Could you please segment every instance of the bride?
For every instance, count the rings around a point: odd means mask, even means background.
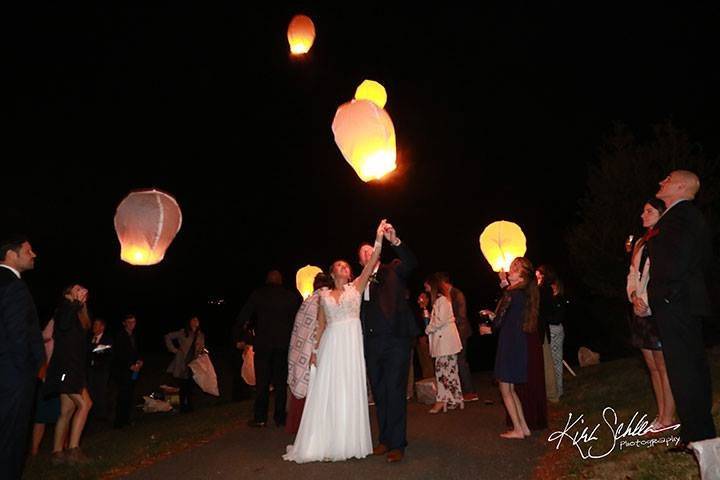
[[[333,263],[330,274],[334,281],[335,286],[333,290],[322,292],[318,312],[316,342],[311,359],[311,370],[307,398],[299,429],[293,445],[288,446],[283,459],[300,463],[316,461],[338,461],[353,458],[363,458],[373,452],[368,407],[365,364],[360,316],[361,294],[365,289],[380,254],[386,221],[382,220],[377,229],[373,255],[367,263],[359,277],[352,281],[349,263],[340,260]]]

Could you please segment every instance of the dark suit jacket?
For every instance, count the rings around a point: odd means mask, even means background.
[[[130,381],[133,372],[129,369],[134,363],[140,359],[135,332],[133,332],[133,339],[129,336],[124,328],[121,328],[115,340],[113,347],[113,353],[111,367],[111,374],[119,381]]]
[[[648,287],[648,294],[651,307],[662,302],[678,305],[685,311],[694,316],[712,315],[711,306],[706,287],[705,276],[711,263],[712,255],[711,237],[708,226],[700,210],[691,201],[681,201],[664,214],[655,227],[660,232],[649,240],[648,245],[650,264],[650,277]]]
[[[416,336],[421,333],[407,299],[408,295],[407,280],[412,271],[417,267],[418,263],[416,258],[403,242],[398,246],[393,248],[398,258],[387,264],[381,264],[375,277],[375,281],[370,281],[370,301],[364,301],[364,292],[362,292],[361,318],[363,325],[364,336],[389,335],[404,337]]]
[[[252,340],[255,351],[265,349],[288,349],[295,316],[301,302],[299,295],[281,286],[271,285],[266,285],[253,292],[239,314],[233,331],[238,332],[254,330],[254,336]]]
[[[461,338],[465,340],[472,335],[472,329],[467,314],[467,308],[466,299],[462,291],[453,286],[450,292],[452,309],[458,331]]]
[[[4,267],[0,267],[0,382],[7,386],[18,385],[37,373],[45,358],[42,335],[39,326],[39,322],[35,306],[31,295],[24,281],[18,279],[13,272]]]

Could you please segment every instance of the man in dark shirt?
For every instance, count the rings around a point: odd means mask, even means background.
[[[112,350],[112,340],[106,332],[106,325],[104,320],[100,318],[95,318],[92,325],[92,333],[89,339],[88,350],[89,367],[88,372],[88,390],[92,400],[93,404],[90,414],[91,418],[95,420],[104,420],[107,416],[107,391],[110,373]]]
[[[117,336],[114,346],[114,352],[112,364],[112,375],[118,390],[114,428],[120,428],[129,425],[134,397],[134,388],[138,373],[142,367],[143,363],[139,356],[136,338],[134,332],[137,322],[135,316],[131,314],[126,316],[122,323],[123,328]]]
[[[300,305],[300,299],[297,294],[284,288],[280,272],[274,270],[267,273],[266,284],[252,293],[237,318],[235,331],[254,329],[253,348],[257,395],[254,406],[254,418],[247,423],[251,426],[260,427],[266,425],[269,405],[269,389],[271,383],[274,387],[275,393],[274,418],[276,426],[284,426],[286,417],[285,406],[286,402],[287,358],[290,338],[294,322],[294,317]]]

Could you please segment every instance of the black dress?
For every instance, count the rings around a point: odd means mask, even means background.
[[[45,394],[57,393],[74,394],[80,394],[87,385],[87,332],[82,326],[78,313],[82,307],[80,303],[64,299],[54,313],[54,347],[53,354],[49,363],[45,387]]]

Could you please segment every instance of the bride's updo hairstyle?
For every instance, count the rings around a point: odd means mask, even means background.
[[[339,259],[332,263],[329,269],[329,276],[331,279],[332,286],[331,289],[336,289],[335,278],[334,273],[335,275],[335,270],[338,265],[342,263],[346,265],[349,271],[348,283],[352,282],[354,278],[352,268],[348,262],[342,259]]]

